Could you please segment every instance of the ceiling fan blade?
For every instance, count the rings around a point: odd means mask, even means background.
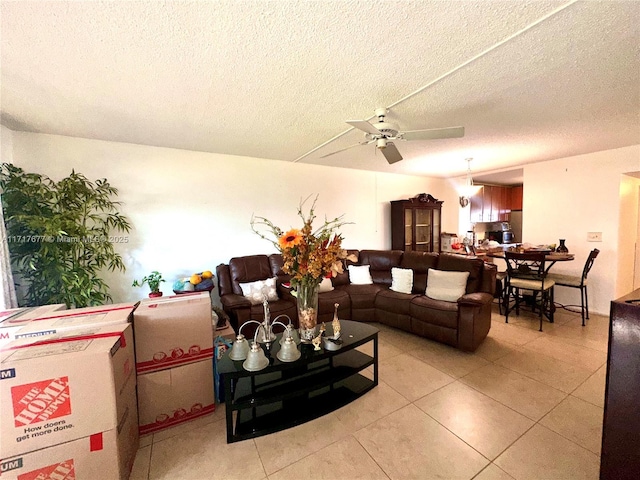
[[[358,146],[365,145],[367,145],[373,142],[375,140],[371,140],[369,141],[362,142],[355,144],[354,144],[344,148],[325,155],[320,157],[321,158],[325,158],[330,156]]]
[[[385,148],[381,149],[382,154],[384,155],[387,160],[389,164],[393,164],[397,162],[402,160],[403,158],[397,149],[393,142],[387,142]]]
[[[354,120],[350,121],[345,122],[367,133],[375,135],[380,135],[380,131],[370,123],[366,121],[360,120]]]
[[[464,127],[460,126],[458,127],[453,127],[419,130],[409,131],[403,132],[401,138],[408,141],[415,140],[429,140],[436,139],[459,138],[464,136]]]

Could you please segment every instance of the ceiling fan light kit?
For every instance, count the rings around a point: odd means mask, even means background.
[[[321,157],[324,158],[352,148],[363,145],[367,145],[375,142],[377,148],[382,152],[389,164],[395,163],[403,159],[397,148],[391,140],[399,140],[406,141],[457,138],[464,136],[464,126],[407,131],[403,133],[396,124],[385,121],[386,115],[389,109],[383,108],[378,108],[374,111],[378,121],[373,124],[365,120],[350,120],[345,123],[364,132],[365,141],[330,153]]]
[[[460,195],[459,200],[460,205],[464,208],[469,205],[470,201],[470,197],[474,195],[479,190],[480,186],[475,186],[473,183],[473,178],[472,178],[470,165],[473,158],[465,158],[468,164],[467,171],[467,176],[464,185],[458,189]]]

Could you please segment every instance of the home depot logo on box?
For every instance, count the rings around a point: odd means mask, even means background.
[[[73,458],[59,463],[55,464],[30,472],[22,474],[17,477],[17,480],[75,480],[76,477]]]
[[[20,427],[50,420],[71,414],[71,407],[68,377],[60,377],[23,385],[15,386],[11,388],[15,426]]]

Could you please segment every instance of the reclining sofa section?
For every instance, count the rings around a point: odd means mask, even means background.
[[[443,254],[389,250],[348,250],[358,256],[358,261],[347,265],[369,265],[372,284],[351,284],[348,270],[332,279],[333,290],[319,293],[319,322],[329,322],[333,319],[334,304],[339,303],[339,318],[367,322],[377,322],[444,343],[466,351],[474,351],[488,334],[491,324],[491,309],[495,287],[496,267],[478,258],[452,254]],[[296,300],[285,285],[291,277],[282,271],[282,258],[280,254],[237,257],[231,259],[228,264],[220,264],[216,269],[220,297],[224,311],[229,315],[234,330],[250,319],[263,320],[263,308],[261,304],[253,304],[244,296],[240,284],[254,282],[276,277],[277,300],[268,301],[272,319],[281,314],[287,314],[297,326]],[[425,295],[429,269],[445,271],[469,272],[465,294],[453,302],[433,299]],[[400,293],[390,289],[392,282],[392,271],[394,267],[413,270],[413,284],[411,293]]]

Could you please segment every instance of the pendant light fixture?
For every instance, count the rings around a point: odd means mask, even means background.
[[[473,158],[470,157],[465,159],[468,163],[467,170],[467,176],[464,185],[458,189],[460,195],[459,200],[460,205],[464,208],[469,205],[470,197],[474,195],[478,190],[480,186],[474,186],[471,171],[470,165]]]

